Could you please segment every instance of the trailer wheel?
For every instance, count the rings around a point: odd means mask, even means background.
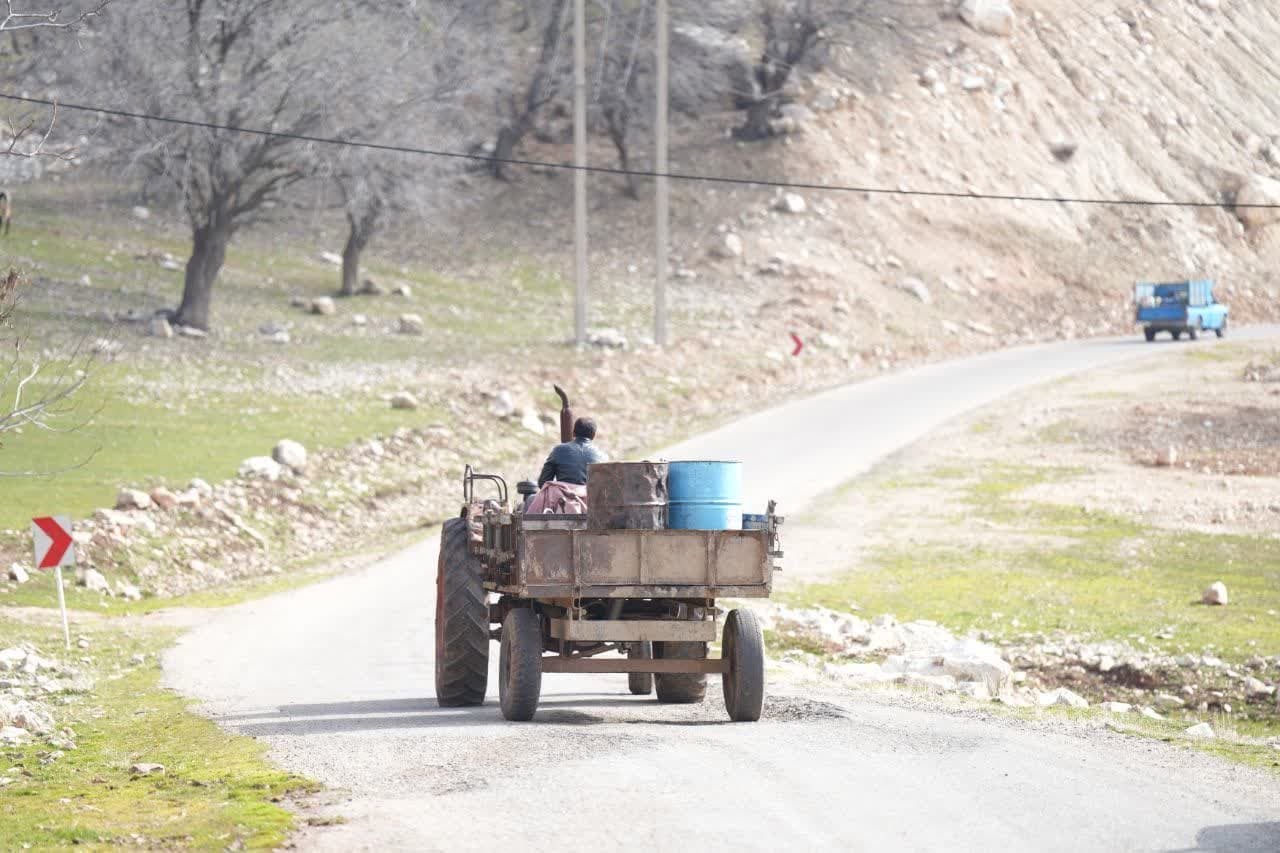
[[[1182,332],[1176,329],[1171,331],[1171,334],[1174,341],[1180,340]]]
[[[542,675],[541,662],[543,647],[541,621],[538,615],[530,608],[517,608],[509,612],[502,626],[500,650],[499,683],[500,704],[504,717],[511,721],[529,721],[535,716],[539,700]]]
[[[1216,336],[1220,339],[1224,337],[1226,333],[1227,327],[1227,321],[1225,317],[1224,317],[1221,322],[1220,326],[1215,330]]]
[[[731,719],[736,722],[753,722],[759,720],[762,712],[765,680],[764,665],[763,636],[755,615],[749,611],[736,609],[729,613],[723,630],[722,655],[729,663],[729,670],[722,677],[725,705]]]
[[[1199,329],[1197,326],[1188,326],[1187,333],[1189,340],[1194,341],[1198,339]]]
[[[654,681],[653,673],[644,673],[634,672],[628,674],[628,684],[631,695],[648,695],[653,691]],[[647,640],[632,645],[628,652],[629,659],[636,660],[651,660],[653,656],[653,644]]]
[[[657,673],[654,678],[658,702],[664,703],[685,704],[702,702],[705,697],[707,675],[700,673],[674,674],[670,673]],[[654,657],[661,659],[684,659],[701,660],[707,657],[707,644],[703,642],[654,642],[653,647]]]
[[[1157,332],[1154,328],[1144,328],[1144,334],[1146,342],[1153,342],[1156,336]]]
[[[456,517],[446,521],[442,527],[437,579],[435,629],[435,682],[437,702],[442,707],[474,706],[483,704],[487,687],[490,632],[487,598],[483,587],[479,560],[469,552],[467,521]]]

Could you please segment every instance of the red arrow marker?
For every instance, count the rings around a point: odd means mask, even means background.
[[[43,570],[56,567],[61,563],[63,558],[73,541],[70,532],[66,530],[52,517],[33,518],[33,523],[41,529],[51,542],[49,549],[39,563],[38,568]]]
[[[793,332],[789,334],[795,343],[795,348],[792,354],[794,356],[798,356],[804,347],[802,340]]]

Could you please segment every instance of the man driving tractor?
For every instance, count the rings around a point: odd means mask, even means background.
[[[586,513],[587,494],[586,489],[588,464],[608,461],[608,456],[595,445],[596,424],[593,419],[584,417],[576,420],[573,427],[573,440],[557,445],[549,454],[538,479],[539,492],[532,500],[526,511],[531,514],[556,513]]]

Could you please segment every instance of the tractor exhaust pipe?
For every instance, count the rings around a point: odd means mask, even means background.
[[[573,429],[574,419],[566,392],[559,385],[553,385],[554,390],[561,400],[562,406],[560,413],[560,442],[565,443],[573,441]]]

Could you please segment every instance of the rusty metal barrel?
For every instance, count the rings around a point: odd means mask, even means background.
[[[668,508],[667,463],[644,462],[630,462],[596,463],[588,466],[588,528],[593,529],[635,529],[658,530],[666,528]]]

